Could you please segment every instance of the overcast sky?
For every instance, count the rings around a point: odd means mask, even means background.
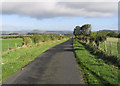
[[[76,25],[89,24],[93,25],[92,26],[92,30],[94,31],[106,29],[109,30],[117,30],[118,28],[118,3],[116,2],[3,2],[2,5],[2,22],[0,22],[0,28],[2,25],[2,30],[5,31],[11,31],[30,30],[34,29],[45,30],[70,30],[72,31]]]

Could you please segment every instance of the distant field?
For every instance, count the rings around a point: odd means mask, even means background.
[[[1,42],[2,40],[2,52],[6,51],[7,49],[8,51],[8,45],[9,47],[10,48],[15,48],[15,43],[17,43],[17,46],[21,46],[22,44],[22,39],[0,39]]]
[[[107,48],[107,50],[109,53],[111,49],[112,51],[112,53],[114,56],[118,56],[118,52],[117,47],[118,38],[107,38],[106,42]],[[103,51],[104,51],[105,47],[105,43],[102,43],[100,46]],[[112,42],[112,47],[110,47],[110,42]]]

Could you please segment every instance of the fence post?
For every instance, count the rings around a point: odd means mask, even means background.
[[[9,42],[8,44],[8,51],[9,49]]]
[[[107,52],[106,41],[104,42],[105,44],[105,52]]]
[[[119,64],[118,68],[119,67],[120,70],[120,65],[119,65],[120,63],[120,47],[119,49],[120,45],[120,39],[118,39],[117,45],[118,49],[117,47],[118,51],[118,66]]]
[[[112,56],[112,42],[110,40],[110,53]]]
[[[99,48],[100,50],[100,46],[101,42],[99,42],[98,50]]]
[[[15,47],[17,50],[17,43],[15,43]]]

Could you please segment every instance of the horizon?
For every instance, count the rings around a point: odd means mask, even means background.
[[[72,32],[72,30],[41,30],[37,29],[33,29],[28,31],[32,31],[37,30],[42,32],[51,31],[51,32],[54,31],[58,32],[61,31],[68,31]],[[27,31],[29,30],[21,30],[17,31],[12,31],[11,32],[17,32]],[[118,30],[107,30],[109,31],[120,31],[119,28]],[[9,31],[5,31],[4,30],[0,31],[1,32],[10,32],[11,31]],[[108,29],[104,29],[102,30],[97,30],[100,31],[105,31]],[[92,32],[96,32],[98,31],[94,31]]]

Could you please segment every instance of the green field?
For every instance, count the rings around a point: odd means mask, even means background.
[[[111,49],[112,55],[117,56],[118,56],[118,52],[117,47],[118,38],[107,38],[106,43],[107,47],[107,51],[110,52]],[[104,42],[102,43],[101,44],[100,46],[101,48],[104,52],[105,47],[105,43]],[[111,48],[110,46],[110,41],[112,44]]]
[[[25,65],[29,62],[32,61],[39,55],[46,50],[56,45],[57,44],[61,43],[67,40],[68,39],[64,39],[64,40],[52,42],[50,43],[51,42],[46,42],[38,46],[36,46],[29,48],[22,48],[6,54],[2,55],[2,63],[3,61],[2,68],[2,79],[4,80],[9,76]]]
[[[73,45],[75,53],[77,60],[77,61],[79,65],[82,70],[86,83],[90,85],[97,84],[101,86],[111,86],[111,84],[117,85],[119,84],[118,79],[118,71],[119,73],[118,69],[117,69],[113,67],[111,66],[113,65],[107,64],[104,62],[105,61],[92,54],[84,47],[87,46],[80,43],[74,39],[73,41]],[[108,85],[105,85],[106,84]]]
[[[0,39],[1,42],[2,40],[2,52],[4,52],[8,50],[8,45],[10,49],[13,48],[15,48],[15,44],[16,42],[18,47],[22,45],[22,39]]]

